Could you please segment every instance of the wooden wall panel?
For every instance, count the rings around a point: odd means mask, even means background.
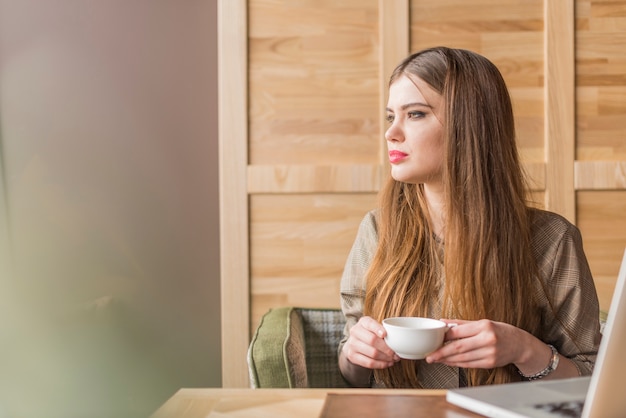
[[[379,142],[378,133],[379,100],[378,91],[378,0],[347,0],[339,2],[327,1],[249,0],[249,55],[250,77],[249,82],[250,108],[249,161],[251,165],[284,164],[358,164],[377,163]]]
[[[626,0],[607,1],[589,0],[577,0],[576,8],[576,139],[575,185],[577,190],[577,224],[582,232],[586,250],[598,290],[602,307],[608,309],[626,242]]]
[[[374,204],[373,197],[379,188],[382,175],[379,159],[380,138],[379,79],[380,48],[378,0],[319,1],[315,0],[249,0],[249,122],[247,179],[250,207],[251,318],[250,331],[254,330],[261,316],[271,308],[285,305],[339,307],[339,279],[359,221]]]
[[[546,151],[546,207],[564,216],[571,222],[575,222],[576,211],[574,181],[575,135],[575,114],[574,23],[575,19],[574,4],[568,1],[563,2],[547,0],[544,7],[546,19],[544,54],[545,58],[545,98],[544,102],[545,116],[545,136],[544,140]]]
[[[613,1],[579,0],[576,4],[576,72],[577,98],[577,160],[626,160],[626,1],[622,0]]]
[[[252,280],[252,323],[254,329],[261,315],[273,307],[282,306],[339,307],[339,283],[345,262],[355,237],[356,231],[367,210],[376,207],[376,193],[336,193],[332,194],[314,194],[252,195],[250,203],[250,225]]]
[[[220,0],[220,159],[222,227],[222,281],[223,373],[225,386],[247,386],[245,346],[261,315],[270,308],[284,305],[339,306],[338,285],[343,265],[362,216],[375,205],[376,194],[389,170],[382,133],[387,78],[392,68],[411,51],[438,45],[466,48],[484,54],[500,68],[511,91],[522,159],[530,176],[533,205],[559,211],[579,225],[604,308],[608,308],[620,257],[626,243],[626,124],[626,0],[577,0],[573,3],[553,0],[266,0]]]
[[[581,231],[586,252],[597,288],[602,309],[608,310],[610,304],[620,263],[626,247],[626,191],[582,191],[577,193],[577,207],[578,218],[577,225]]]
[[[415,51],[429,47],[441,45],[472,50],[484,55],[497,65],[507,82],[515,109],[516,123],[520,152],[524,161],[537,162],[544,162],[543,113],[543,90],[544,74],[543,41],[544,19],[543,2],[539,0],[440,0],[436,2],[421,0],[411,0],[411,33],[410,50]]]
[[[222,365],[222,386],[227,387],[245,386],[247,382],[247,370],[245,358],[249,342],[249,335],[246,331],[249,327],[249,289],[248,236],[247,225],[248,213],[245,174],[247,159],[247,57],[246,0],[218,0],[218,65],[219,125],[220,229],[220,262]]]
[[[319,193],[330,192],[376,192],[380,188],[384,170],[380,164],[362,165],[358,164],[324,165],[301,164],[297,165],[282,164],[280,165],[256,165],[248,167],[248,193],[310,193],[315,192]]]

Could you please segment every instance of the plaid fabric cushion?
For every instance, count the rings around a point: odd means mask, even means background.
[[[343,335],[343,331],[345,324],[345,318],[341,310],[329,309],[295,308],[302,318],[305,342],[306,362],[309,387],[316,388],[333,388],[349,386],[340,373],[338,365],[338,347]]]

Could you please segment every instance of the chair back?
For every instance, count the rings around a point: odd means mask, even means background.
[[[258,388],[283,387],[292,388],[328,388],[349,387],[338,369],[338,346],[343,334],[345,319],[342,312],[338,309],[284,307],[270,310],[263,317],[253,337],[248,352],[248,362],[251,387]]]

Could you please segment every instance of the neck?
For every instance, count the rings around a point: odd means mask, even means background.
[[[435,187],[431,185],[425,184],[424,187],[424,194],[427,202],[430,218],[431,225],[436,236],[443,239],[444,235],[444,209],[445,211],[443,189],[440,185]]]

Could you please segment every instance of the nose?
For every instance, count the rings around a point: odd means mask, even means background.
[[[386,141],[391,142],[400,142],[404,140],[404,138],[403,133],[401,128],[397,126],[397,123],[393,122],[387,129],[385,133],[385,137]]]

